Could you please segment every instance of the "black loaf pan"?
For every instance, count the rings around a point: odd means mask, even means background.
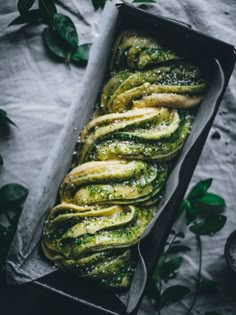
[[[93,310],[95,314],[136,314],[144,293],[145,288],[151,276],[154,267],[174,220],[176,212],[186,191],[214,119],[226,88],[235,63],[236,56],[234,47],[228,44],[198,32],[180,22],[154,15],[136,8],[128,4],[124,3],[116,7],[119,11],[117,24],[116,28],[117,34],[123,29],[145,29],[155,34],[157,38],[170,43],[175,47],[184,47],[190,56],[196,58],[204,58],[210,66],[211,70],[211,80],[209,89],[197,113],[190,136],[189,136],[172,172],[168,178],[162,204],[156,216],[144,234],[141,240],[136,247],[138,262],[137,268],[129,291],[122,293],[117,293],[107,290],[83,280],[78,279],[72,275],[58,271],[32,282],[33,285],[39,286],[73,300],[78,302],[78,311],[84,309]]]

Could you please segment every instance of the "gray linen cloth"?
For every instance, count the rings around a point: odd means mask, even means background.
[[[0,135],[0,150],[5,162],[0,171],[0,186],[10,182],[19,182],[29,188],[33,186],[41,169],[47,158],[54,142],[62,128],[69,107],[83,77],[85,69],[71,65],[70,66],[53,61],[48,56],[43,43],[41,33],[44,26],[26,27],[7,27],[10,21],[17,16],[16,1],[12,0],[0,0],[0,92],[0,107],[6,110],[10,118],[17,124],[19,128],[11,128],[10,135]],[[235,201],[236,181],[236,136],[235,127],[236,117],[235,113],[236,99],[236,76],[234,72],[225,96],[204,149],[192,180],[192,184],[201,179],[210,177],[214,178],[212,190],[220,194],[226,199],[228,220],[224,229],[212,238],[203,237],[203,273],[206,278],[215,280],[219,282],[219,291],[215,296],[200,297],[195,308],[194,314],[202,314],[206,311],[214,310],[225,315],[236,314],[235,293],[233,297],[230,274],[227,269],[223,254],[225,241],[230,232],[236,229]],[[156,5],[152,6],[151,11],[161,15],[170,17],[191,24],[193,28],[228,42],[236,46],[236,5],[235,0],[200,0],[196,1],[190,0],[159,0]],[[98,36],[100,10],[95,12],[90,0],[58,1],[59,11],[68,14],[76,24],[80,37],[80,43],[91,42]],[[194,237],[189,233],[185,241],[194,248],[190,254],[183,255],[184,262],[177,282],[191,286],[193,282],[192,277],[197,274],[197,264],[198,254],[196,250]],[[190,298],[181,303],[163,310],[163,314],[183,314],[190,302]],[[156,312],[149,301],[145,298],[138,314],[155,314]],[[221,137],[217,140],[210,137],[215,130],[219,131]]]

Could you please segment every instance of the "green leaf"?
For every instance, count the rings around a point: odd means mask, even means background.
[[[225,202],[223,198],[218,195],[211,193],[206,192],[202,197],[198,198],[195,200],[193,201],[199,206],[205,206],[203,205],[214,207],[221,207],[221,208],[225,207]]]
[[[226,217],[222,215],[213,215],[211,216],[210,216],[198,223],[191,225],[189,230],[198,235],[213,235],[224,227],[226,221]]]
[[[93,5],[96,10],[99,8],[104,8],[106,1],[107,0],[92,0]]]
[[[158,265],[157,270],[156,276],[161,279],[166,281],[175,277],[182,262],[182,257],[175,257],[175,258],[165,261],[162,262]]]
[[[87,61],[89,57],[89,53],[91,45],[92,44],[87,43],[87,44],[80,45],[77,50],[77,51],[72,54],[71,56],[71,60],[79,62],[83,61]]]
[[[0,165],[1,167],[4,163],[2,156],[0,154]]]
[[[188,196],[188,199],[190,199],[203,196],[210,186],[211,186],[212,182],[212,178],[208,178],[210,179],[203,180],[197,183],[191,190]]]
[[[191,248],[187,246],[183,245],[173,245],[175,246],[171,246],[167,251],[167,254],[174,254],[178,253],[183,252],[191,251]]]
[[[165,306],[179,302],[186,296],[190,293],[190,289],[188,287],[181,285],[174,285],[169,287],[162,293],[162,294],[160,298],[160,303],[161,307]]]
[[[186,204],[188,201],[189,200],[185,199],[181,202],[181,204],[176,214],[175,220],[176,222],[183,213],[186,209]]]
[[[10,124],[16,126],[16,124],[7,116],[7,112],[1,109],[0,110],[0,127],[2,124],[5,125]]]
[[[10,23],[9,26],[14,25],[28,24],[33,25],[38,23],[42,20],[40,12],[38,9],[33,9],[29,11],[28,11],[22,15],[19,16]]]
[[[53,21],[53,14],[57,12],[56,6],[55,5],[54,0],[39,0],[39,9],[44,22],[51,25]]]
[[[78,37],[76,28],[74,24],[70,18],[64,15],[57,13],[56,12],[53,16],[53,21],[55,28],[55,29],[61,38],[67,42],[74,50],[76,50],[78,45]]]
[[[43,37],[46,45],[49,51],[57,57],[61,59],[66,60],[69,52],[68,48],[56,32],[48,28],[45,28],[43,32]]]
[[[152,280],[159,281],[160,279],[159,270],[161,266],[165,261],[165,257],[164,257],[163,253],[162,253],[159,258],[157,265],[155,267],[152,278],[154,279]]]
[[[220,313],[212,311],[208,312],[205,312],[205,315],[222,315]]]
[[[34,4],[35,0],[18,0],[18,6],[17,4],[18,10],[20,13],[22,15],[28,11],[32,6]]]
[[[28,194],[28,189],[23,186],[19,184],[13,183],[2,186],[0,189],[0,208],[4,208],[2,207],[9,208],[14,207],[17,205],[18,205],[23,202],[26,198]]]
[[[188,225],[196,219],[198,212],[196,207],[194,207],[189,201],[188,206],[186,209],[185,216],[185,223]]]
[[[192,221],[196,219],[197,213],[197,209],[193,207],[192,203],[187,199],[184,199],[181,204],[181,209],[180,207],[179,215],[185,212],[185,222],[187,225],[191,223]]]
[[[201,197],[193,200],[190,202],[192,203],[194,207],[198,209],[198,215],[204,217],[215,214],[219,214],[223,212],[225,207],[225,202],[223,198],[215,194],[211,193],[205,193],[204,196]]]

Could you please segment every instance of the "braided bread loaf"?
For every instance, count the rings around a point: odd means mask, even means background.
[[[124,288],[129,286],[135,266],[135,258],[132,252],[132,246],[138,242],[145,229],[156,213],[161,191],[168,175],[168,164],[180,151],[190,131],[193,115],[188,108],[198,105],[201,101],[207,85],[205,76],[198,66],[185,61],[174,52],[164,48],[153,38],[134,32],[125,32],[118,39],[114,49],[112,60],[112,73],[101,94],[100,105],[95,117],[84,128],[80,136],[81,146],[76,158],[76,166],[65,178],[60,189],[61,203],[50,210],[43,230],[42,245],[45,255],[61,269],[71,271],[82,277],[93,279],[108,287],[117,288]]]

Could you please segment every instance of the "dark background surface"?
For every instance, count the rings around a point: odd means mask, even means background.
[[[2,283],[0,285],[0,294],[1,314],[8,315],[18,314],[19,315],[43,315],[49,315],[53,314],[62,315],[68,314],[68,312],[77,312],[77,314],[100,315],[101,313],[97,311],[92,311],[87,308],[80,306],[74,302],[67,298],[60,297],[56,294],[50,293],[46,290],[35,287],[31,285],[22,285],[21,287],[15,286],[8,287]]]
[[[93,311],[66,298],[61,297],[56,294],[50,293],[46,290],[30,285],[14,286],[6,286],[2,278],[0,284],[0,300],[1,314],[6,315],[46,315],[56,314],[59,315],[65,315],[72,312],[76,314],[97,315],[102,315],[105,314],[96,310]],[[224,280],[227,285],[228,291],[225,291],[225,295],[231,296],[232,300],[236,300],[236,274],[232,272],[226,267],[223,272]],[[236,314],[231,308],[230,305],[225,305],[225,310],[231,312],[232,315]],[[148,301],[145,299],[139,314],[143,314],[143,309]],[[149,310],[145,313],[149,315],[156,313],[153,310]],[[175,314],[186,314],[183,312],[178,312]],[[165,309],[161,313],[166,315]],[[203,313],[195,313],[198,314],[205,314]],[[219,313],[224,315],[226,313]]]

